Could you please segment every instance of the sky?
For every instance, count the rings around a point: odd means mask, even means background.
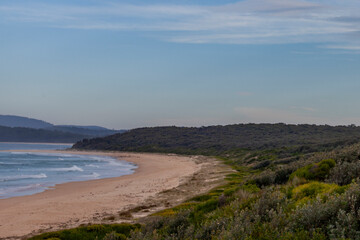
[[[54,0],[50,1],[0,0],[0,114],[17,115],[40,119],[56,124],[99,125],[116,129],[128,129],[137,127],[170,125],[183,126],[202,126],[241,123],[301,123],[339,125],[360,124],[360,0],[354,0],[190,0],[131,0],[125,1],[101,0]]]

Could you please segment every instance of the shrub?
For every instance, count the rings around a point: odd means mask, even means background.
[[[325,201],[317,197],[314,201],[302,206],[298,206],[294,212],[293,212],[289,221],[290,228],[294,230],[301,229],[309,230],[320,229],[326,232],[331,239],[359,239],[360,235],[360,228],[359,224],[360,220],[360,190],[358,184],[352,184],[348,190],[343,195],[332,195]]]
[[[340,194],[344,193],[344,192],[347,187],[345,186],[341,187],[335,184],[331,184],[318,182],[311,182],[299,186],[293,189],[292,190],[292,198],[303,203],[307,202],[308,200],[316,198],[317,196],[322,197],[326,195],[335,193]]]
[[[292,180],[295,176],[299,178],[303,178],[307,180],[316,180],[321,181],[325,179],[329,174],[330,170],[334,167],[335,167],[335,161],[332,159],[327,159],[323,160],[318,163],[310,164],[304,167],[297,170],[290,176],[290,180]]]
[[[253,214],[258,215],[262,221],[266,221],[270,220],[272,212],[276,212],[279,210],[279,206],[286,201],[286,196],[278,191],[266,190],[257,201],[253,204],[252,209]]]
[[[317,228],[326,227],[328,222],[331,222],[337,214],[341,204],[337,201],[334,201],[330,204],[324,203],[320,198],[317,198],[312,202],[302,206],[298,206],[294,212],[291,216],[290,221],[290,225],[293,230],[303,229],[308,230],[312,230]],[[335,198],[331,199],[334,200]]]
[[[213,196],[208,195],[210,194],[204,194],[206,195],[202,195],[191,198],[189,201],[203,202],[208,200]]]
[[[256,177],[251,181],[248,183],[254,183],[259,187],[265,187],[271,185],[275,182],[275,177],[276,179],[275,173],[271,171],[265,171]]]
[[[286,183],[291,175],[298,167],[299,166],[278,166],[273,168],[276,168],[274,169],[268,169],[262,172],[254,177],[249,182],[255,184],[259,187],[264,187],[269,186],[273,184],[282,184]]]
[[[224,218],[221,218],[210,221],[206,221],[203,225],[202,223],[201,227],[196,231],[195,235],[195,239],[207,239],[209,240],[216,239],[215,235],[216,236],[217,236],[222,233],[221,232],[225,226],[228,222],[228,219]]]
[[[93,232],[100,233],[105,231],[105,227],[103,225],[99,225],[97,224],[95,225],[91,225],[86,228],[87,231],[89,232]]]
[[[214,198],[213,199],[207,200],[207,201],[196,206],[195,211],[197,212],[206,213],[215,210],[219,205],[219,200]]]
[[[355,161],[357,162],[350,162],[352,163],[346,162],[342,162],[344,163],[339,164],[333,168],[331,170],[327,179],[328,182],[332,182],[337,184],[340,185],[346,185],[351,183],[353,179],[359,178],[360,176],[360,161]]]
[[[114,230],[113,232],[111,232],[105,235],[103,239],[104,240],[126,240],[127,238],[124,234],[120,234],[115,232]]]
[[[242,185],[240,190],[242,190],[246,191],[250,193],[256,193],[260,191],[261,189],[255,184],[251,184],[253,183],[249,182],[247,183],[243,185]]]

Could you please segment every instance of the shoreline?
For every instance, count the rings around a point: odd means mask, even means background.
[[[80,155],[92,155],[109,156],[138,165],[133,174],[117,177],[58,184],[53,187],[42,192],[27,196],[15,197],[0,200],[0,210],[1,214],[0,225],[0,239],[22,239],[39,233],[74,227],[84,224],[93,223],[109,223],[122,222],[145,216],[151,213],[179,203],[189,197],[206,191],[223,181],[224,173],[228,169],[220,167],[218,173],[214,173],[214,166],[221,166],[219,162],[214,159],[194,156],[182,156],[171,154],[115,152],[54,150],[22,150],[26,152],[65,153]],[[190,180],[203,171],[207,178],[210,172],[214,174],[214,179],[206,184],[204,178],[197,188],[192,186],[193,190],[175,196],[170,194],[171,190],[187,185]],[[119,213],[140,207],[147,211],[133,213],[132,218],[110,218],[115,220],[108,222],[109,216],[119,216]],[[149,204],[149,208],[143,206]],[[157,200],[158,196],[162,198]]]
[[[52,190],[56,188],[56,186],[63,184],[88,181],[105,179],[114,178],[134,174],[137,168],[138,168],[137,164],[112,156],[106,156],[103,154],[88,154],[86,153],[82,154],[77,152],[77,150],[65,149],[61,149],[57,150],[53,149],[11,149],[9,150],[0,150],[0,153],[20,153],[46,154],[53,155],[51,154],[58,155],[56,154],[63,155],[61,154],[68,155],[87,155],[91,157],[109,157],[115,161],[124,162],[127,164],[132,165],[132,168],[126,173],[120,174],[117,176],[106,177],[94,178],[82,179],[66,181],[60,181],[56,183],[46,184],[42,186],[37,188],[33,193],[27,193],[23,195],[11,196],[0,198],[0,200],[8,199],[18,197],[30,196],[36,194],[44,192],[48,190]],[[42,172],[38,174],[43,174]]]

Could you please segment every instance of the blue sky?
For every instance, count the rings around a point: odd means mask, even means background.
[[[12,114],[42,119],[57,124],[101,125],[112,128],[128,128],[164,125],[193,126],[236,123],[261,122],[310,123],[338,125],[360,124],[359,92],[360,88],[360,2],[356,0],[318,0],[306,1],[290,0],[200,1],[168,1],[34,1],[0,0],[0,114]]]

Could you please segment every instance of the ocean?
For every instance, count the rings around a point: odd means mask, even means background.
[[[124,161],[120,161],[112,157],[100,156],[79,155],[64,153],[44,153],[16,152],[16,150],[52,150],[65,149],[71,147],[71,145],[65,144],[39,144],[17,143],[0,143],[0,150],[6,150],[6,152],[0,152],[0,199],[28,195],[41,192],[56,184],[77,181],[82,181],[105,178],[116,177],[133,173],[137,166],[131,163]]]

